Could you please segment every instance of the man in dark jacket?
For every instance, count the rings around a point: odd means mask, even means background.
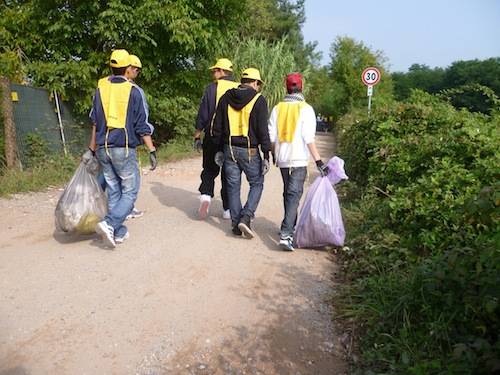
[[[267,128],[268,106],[265,98],[259,93],[262,83],[259,70],[253,68],[249,68],[242,72],[241,86],[228,90],[222,97],[217,108],[213,126],[214,142],[219,145],[224,154],[224,167],[232,224],[232,230],[235,235],[245,235],[251,239],[254,235],[251,228],[251,221],[254,217],[263,189],[264,174],[269,170],[269,163],[270,143]],[[242,207],[240,195],[242,171],[249,182],[250,188],[246,204]],[[262,160],[259,147],[263,154],[265,160]]]
[[[220,98],[229,89],[237,87],[238,83],[234,82],[232,74],[233,69],[231,61],[225,58],[220,58],[215,65],[210,67],[214,80],[212,83],[207,86],[201,101],[196,122],[196,129],[195,133],[194,146],[198,151],[203,149],[203,169],[201,175],[201,183],[199,187],[200,197],[199,215],[200,219],[206,219],[211,201],[214,196],[214,189],[215,181],[221,169],[215,162],[215,155],[218,149],[212,140],[211,127],[216,108]],[[224,175],[223,169],[221,175],[221,194],[223,207],[224,211],[222,217],[225,219],[230,219],[230,214]],[[204,138],[202,143],[201,138],[201,132],[204,132]]]

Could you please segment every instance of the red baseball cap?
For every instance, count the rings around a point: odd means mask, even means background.
[[[293,89],[297,89],[300,91],[302,91],[303,84],[302,79],[302,75],[299,73],[291,73],[287,75],[286,79],[286,83],[287,91],[292,91]]]

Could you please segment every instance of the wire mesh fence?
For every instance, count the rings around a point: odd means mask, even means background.
[[[64,155],[64,147],[70,155],[75,155],[84,150],[89,138],[90,128],[88,120],[74,116],[68,103],[62,101],[53,94],[44,89],[14,84],[10,84],[13,95],[13,113],[16,130],[16,138],[18,157],[23,166],[29,166],[34,139],[40,140],[49,155]],[[61,123],[58,117],[58,108],[60,112]],[[58,106],[55,99],[59,99]]]

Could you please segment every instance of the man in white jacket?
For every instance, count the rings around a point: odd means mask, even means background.
[[[275,157],[275,161],[281,172],[284,186],[283,194],[284,202],[284,218],[281,224],[279,246],[286,250],[293,251],[293,238],[297,217],[298,207],[303,191],[309,157],[312,156],[321,175],[325,176],[328,172],[328,168],[322,161],[315,144],[316,118],[314,110],[305,100],[302,91],[303,85],[301,73],[292,73],[287,75],[286,82],[287,94],[282,101],[273,108],[268,124],[269,135]]]

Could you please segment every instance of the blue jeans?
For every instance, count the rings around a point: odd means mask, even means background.
[[[97,180],[99,184],[104,192],[106,191],[106,183],[103,172],[101,171],[97,176]]]
[[[262,194],[263,188],[264,177],[261,172],[261,168],[262,162],[260,154],[257,149],[252,149],[252,154],[249,158],[249,152],[247,148],[236,147],[232,147],[234,158],[233,160],[229,146],[224,145],[224,167],[227,189],[228,200],[232,223],[233,227],[237,225],[243,216],[247,216],[253,218]],[[247,201],[243,208],[241,201],[241,173],[244,173],[250,186]]]
[[[128,157],[126,154],[126,148],[108,148],[109,157],[104,148],[100,147],[96,152],[97,157],[102,167],[102,171],[107,185],[108,205],[108,213],[104,219],[107,223],[113,227],[115,236],[122,236],[127,232],[127,228],[122,224],[134,206],[137,197],[140,184],[139,169],[136,155],[136,151],[133,147],[128,149]]]
[[[304,184],[307,174],[307,167],[296,167],[294,168],[280,168],[284,186],[283,194],[285,215],[280,228],[280,235],[282,238],[293,237],[297,218],[299,204],[303,191]]]

